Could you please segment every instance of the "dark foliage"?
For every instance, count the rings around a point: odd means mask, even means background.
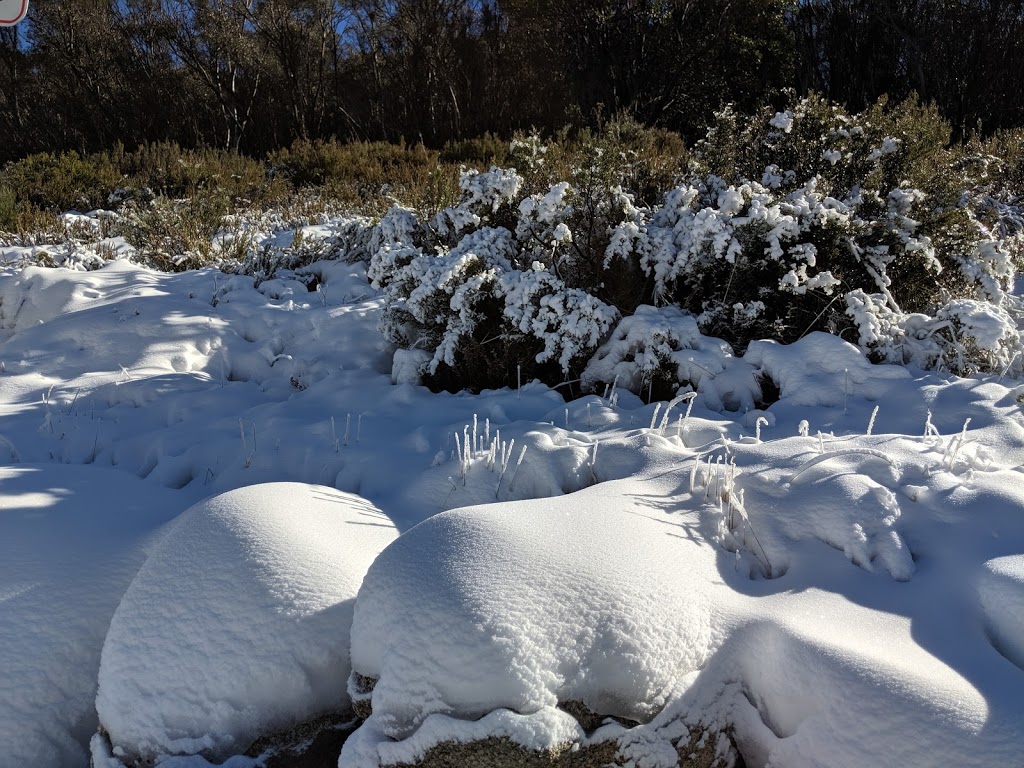
[[[550,135],[564,128],[601,128],[611,117],[629,115],[641,123],[680,132],[690,143],[700,138],[713,113],[727,103],[746,113],[778,99],[781,88],[818,92],[856,112],[887,94],[897,101],[915,91],[925,103],[934,102],[959,137],[1024,126],[1024,104],[1016,85],[1024,71],[1024,0],[437,0],[33,0],[27,21],[0,34],[0,162],[42,152],[91,154],[120,144],[128,148],[172,142],[187,148],[212,147],[256,157],[300,141],[405,141],[444,150],[447,159],[489,151],[500,164],[502,148],[473,138],[535,127]]]

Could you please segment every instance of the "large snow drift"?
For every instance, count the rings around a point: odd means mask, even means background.
[[[641,514],[623,515],[619,495],[603,485],[564,498],[562,503],[490,505],[440,514],[412,530],[384,552],[372,566],[358,600],[353,633],[353,667],[358,674],[379,679],[371,698],[378,721],[392,737],[406,737],[426,716],[436,712],[474,718],[500,706],[527,713],[563,701],[581,701],[596,712],[644,720],[664,706],[674,680],[703,664],[712,642],[712,607],[701,574],[710,579],[716,576],[714,551],[680,539],[662,524]],[[665,567],[682,560],[688,567]]]
[[[441,741],[504,735],[528,748],[557,744],[569,732],[551,708],[579,701],[593,712],[640,721],[639,729],[614,734],[624,755],[646,754],[647,766],[674,766],[674,745],[693,726],[731,732],[750,765],[850,767],[866,765],[1024,764],[1024,671],[1012,664],[1020,652],[1013,615],[1021,599],[1019,558],[1006,557],[1024,536],[1024,491],[1015,468],[979,462],[957,434],[951,441],[886,435],[828,441],[810,437],[722,442],[649,465],[632,478],[602,484],[565,497],[461,509],[436,516],[408,532],[381,554],[368,573],[355,605],[350,693],[370,699],[373,715],[342,750],[341,768],[367,768],[408,762]],[[438,716],[469,721],[507,708],[528,718],[499,718],[501,728],[439,726]],[[651,446],[669,442],[650,432]]]
[[[102,654],[96,710],[114,745],[129,755],[150,758],[163,754],[200,753],[215,757],[243,751],[254,737],[293,725],[318,714],[346,709],[345,681],[349,671],[348,639],[354,596],[371,561],[397,534],[390,520],[365,499],[328,488],[291,483],[275,483],[241,488],[197,504],[183,514],[135,578],[114,615]]]
[[[1024,649],[1020,646],[1024,539],[1024,388],[1012,375],[959,378],[898,366],[872,366],[840,339],[812,333],[794,345],[753,343],[743,357],[727,358],[688,321],[663,310],[617,335],[595,395],[569,402],[540,384],[454,396],[392,380],[394,358],[376,331],[383,306],[359,264],[319,262],[315,293],[287,276],[262,282],[209,270],[170,275],[115,261],[93,272],[7,267],[0,274],[0,461],[27,463],[0,470],[0,681],[0,765],[84,766],[86,741],[96,727],[95,688],[102,639],[118,602],[167,519],[202,498],[260,481],[315,482],[360,494],[389,516],[323,500],[303,485],[275,509],[273,495],[253,490],[264,518],[189,512],[133,589],[111,631],[100,704],[119,748],[205,752],[213,761],[308,713],[346,705],[346,618],[362,572],[399,529],[407,532],[370,572],[354,615],[356,672],[381,679],[370,698],[376,712],[345,748],[345,766],[407,763],[442,741],[504,736],[534,750],[597,738],[554,704],[575,698],[597,711],[649,722],[598,729],[638,765],[660,768],[688,729],[729,725],[748,766],[1024,765]],[[675,360],[700,379],[704,394],[688,402],[645,404],[624,386],[651,359],[646,330],[664,327]],[[443,509],[560,496],[465,510],[427,521]],[[772,399],[764,411],[714,412]],[[206,758],[181,756],[174,764],[206,765]],[[353,690],[362,697],[370,681],[352,677]],[[109,751],[99,736],[96,760]]]

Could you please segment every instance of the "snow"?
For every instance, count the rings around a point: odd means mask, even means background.
[[[850,396],[874,401],[884,399],[896,382],[907,382],[912,377],[905,367],[870,364],[856,347],[836,337],[820,332],[813,332],[791,345],[783,345],[769,340],[752,342],[743,358],[744,362],[757,367],[779,387],[781,397],[791,405],[815,406],[847,402]]]
[[[638,394],[645,394],[653,378],[662,367],[674,366],[677,383],[694,388],[700,402],[711,410],[751,410],[762,397],[761,389],[755,378],[755,369],[744,360],[737,359],[728,344],[723,341],[700,334],[695,318],[676,307],[656,307],[640,305],[633,314],[622,319],[609,338],[596,352],[580,378],[584,389],[596,391],[601,387],[616,385]]]
[[[121,260],[93,271],[8,265],[0,273],[0,680],[0,765],[85,766],[100,717],[114,740],[94,737],[91,757],[105,768],[136,750],[170,754],[167,766],[253,765],[238,754],[257,733],[345,704],[349,671],[376,678],[372,714],[344,747],[342,766],[391,765],[415,759],[435,744],[500,735],[533,750],[610,738],[638,765],[661,768],[679,739],[728,726],[748,766],[1024,764],[1023,519],[1024,418],[1019,373],[963,378],[896,365],[869,365],[856,346],[813,332],[791,346],[755,341],[741,357],[676,310],[644,308],[619,323],[588,372],[594,394],[569,402],[537,382],[470,395],[433,394],[416,384],[434,349],[396,354],[377,331],[386,301],[362,265],[327,260],[254,279],[205,270],[167,276]],[[943,333],[1013,359],[1008,316],[966,302],[951,308],[945,330],[865,304],[861,317],[926,346]],[[528,327],[565,323],[587,339],[596,317],[544,292],[548,274],[525,271],[511,288],[537,298],[537,305],[511,307]],[[697,396],[689,402],[647,404],[646,364],[662,346]],[[642,723],[634,728],[607,725],[588,736],[556,706],[570,700]],[[420,222],[406,209],[393,209],[366,252],[401,244]],[[529,220],[541,235],[563,223],[566,189],[533,199]],[[306,242],[371,239],[366,225],[338,219],[302,236]],[[452,247],[500,257],[503,234],[485,227]],[[632,234],[675,237],[668,221]],[[780,389],[778,403],[760,402],[768,379]],[[32,255],[6,247],[0,262]],[[423,257],[394,250],[395,263]]]
[[[341,766],[394,765],[389,748],[413,750],[422,724],[439,715],[471,721],[495,706],[530,714],[569,701],[581,701],[594,711],[647,723],[623,740],[652,739],[676,721],[718,727],[735,724],[737,741],[752,764],[857,766],[867,764],[933,765],[938,754],[953,764],[974,764],[980,756],[1010,765],[1024,760],[1019,689],[1022,674],[991,646],[983,625],[995,611],[978,606],[971,584],[983,572],[982,592],[1011,618],[999,628],[1007,657],[1020,650],[1013,607],[1020,598],[1020,558],[990,560],[993,555],[1018,548],[1024,495],[1017,470],[1002,463],[979,471],[943,458],[943,448],[914,437],[849,437],[822,455],[814,438],[789,437],[765,442],[736,441],[728,450],[737,467],[731,481],[717,462],[690,482],[693,454],[653,460],[631,478],[610,482],[540,504],[518,502],[457,510],[433,517],[398,540],[371,567],[357,601],[352,637],[353,670],[379,680],[370,695],[374,714],[364,727],[376,735],[376,753],[357,737],[342,753]],[[1011,461],[1021,461],[1019,427]],[[992,535],[1013,530],[1014,543]]]
[[[499,706],[527,713],[568,700],[581,701],[596,712],[645,720],[664,705],[674,677],[703,663],[711,640],[711,610],[702,581],[666,573],[661,564],[692,555],[687,547],[680,548],[659,522],[642,516],[630,520],[617,506],[621,498],[613,484],[603,484],[543,505],[492,505],[457,510],[433,517],[390,546],[372,566],[359,596],[352,634],[352,667],[362,675],[380,679],[372,693],[375,720],[383,732],[396,739],[409,735],[428,714],[441,713],[472,720]],[[714,556],[709,552],[707,573],[712,576]]]
[[[345,710],[344,682],[349,672],[347,642],[354,599],[364,574],[376,556],[398,533],[383,512],[359,497],[328,488],[291,483],[250,485],[201,502],[182,514],[133,580],[111,621],[101,659],[96,709],[113,745],[138,758],[197,753],[220,758],[242,751],[258,736],[282,730],[326,712]]]
[[[978,590],[981,608],[995,647],[1012,663],[1024,671],[1024,555],[1018,554],[993,559],[985,563],[978,577]]]
[[[71,766],[89,763],[84,746],[98,724],[94,704],[101,649],[107,627],[122,595],[164,525],[181,510],[173,492],[110,468],[17,463],[0,467],[0,681],[0,764],[7,766]]]
[[[794,122],[794,118],[791,112],[787,111],[776,113],[769,123],[772,127],[776,128],[788,134],[792,129]]]

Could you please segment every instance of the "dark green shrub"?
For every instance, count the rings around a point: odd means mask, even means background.
[[[133,152],[124,154],[121,160],[121,166],[130,186],[139,189],[150,189],[156,195],[174,198],[183,198],[209,191],[222,192],[234,201],[256,202],[269,201],[282,194],[286,188],[282,183],[269,179],[263,164],[255,159],[233,152],[220,149],[208,148],[194,150],[184,149],[174,143],[164,142],[141,146]]]
[[[24,202],[41,208],[62,211],[74,209],[86,211],[106,206],[110,194],[123,183],[122,173],[113,162],[109,154],[100,153],[82,157],[76,152],[72,151],[61,154],[42,153],[31,155],[19,161],[8,164],[0,174],[0,183],[12,192],[17,202]]]

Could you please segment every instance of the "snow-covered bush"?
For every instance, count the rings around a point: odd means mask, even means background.
[[[817,329],[856,339],[863,350],[879,361],[908,362],[960,372],[1004,370],[1020,363],[1020,338],[1006,312],[1015,269],[1004,236],[984,220],[972,194],[978,170],[948,148],[949,128],[934,111],[911,102],[893,108],[882,103],[856,116],[813,96],[796,102],[790,110],[745,118],[726,108],[693,153],[687,180],[669,189],[658,203],[640,202],[629,186],[635,156],[605,137],[577,147],[569,167],[562,147],[548,155],[536,137],[515,140],[509,155],[528,164],[524,177],[512,170],[464,171],[461,202],[427,218],[396,206],[381,221],[370,242],[370,278],[388,293],[384,334],[400,347],[430,351],[429,375],[448,369],[444,387],[510,384],[517,365],[560,363],[541,375],[552,384],[578,367],[599,341],[615,311],[627,316],[642,304],[673,305],[695,317],[694,333],[723,339],[739,352],[761,337],[790,343]],[[678,353],[694,346],[671,336],[627,343],[633,324],[625,323],[619,343],[630,366],[630,388],[672,388],[716,377],[694,373]],[[585,377],[585,387],[611,383],[600,364]],[[762,400],[756,386],[742,385],[742,406]],[[556,165],[566,176],[537,182]],[[587,320],[558,321],[558,313]]]
[[[511,206],[522,186],[522,177],[513,169],[501,169],[493,166],[489,171],[482,173],[475,169],[463,170],[460,175],[461,200],[455,205],[445,208],[434,217],[431,223],[431,228],[441,242],[456,243],[463,232],[475,230],[485,224],[492,225],[508,223]]]
[[[367,272],[374,286],[385,291],[386,308],[380,328],[387,339],[402,349],[419,349],[431,353],[421,372],[437,387],[452,389],[504,386],[537,376],[554,385],[580,370],[617,318],[617,310],[563,277],[566,262],[559,259],[559,245],[572,241],[566,222],[574,210],[564,201],[569,184],[558,184],[546,194],[529,196],[516,204],[523,180],[514,170],[493,168],[485,173],[466,171],[461,178],[462,200],[423,223],[412,210],[395,207],[383,218],[369,241],[374,252]]]
[[[848,294],[872,296],[872,305],[884,304],[896,319],[918,312],[933,316],[952,300],[984,301],[999,307],[1005,302],[1014,274],[1010,255],[969,209],[946,150],[949,130],[933,112],[910,104],[889,111],[880,106],[854,117],[817,98],[799,100],[791,110],[743,118],[730,110],[720,113],[706,140],[695,149],[692,180],[668,192],[663,205],[620,224],[612,234],[608,260],[636,258],[652,283],[654,302],[679,305],[697,315],[700,331],[727,339],[742,350],[752,339],[765,338],[792,341],[815,329],[841,334],[851,329]],[[965,367],[987,368],[1001,358],[968,354]],[[861,343],[871,352],[879,342],[870,334],[861,333]],[[1002,346],[1018,343],[1007,337]]]
[[[1024,130],[1019,129],[998,133],[984,140],[975,137],[964,148],[964,157],[960,160],[967,182],[964,186],[967,191],[967,203],[972,214],[1011,255],[1018,271],[1024,269],[1024,161]]]
[[[858,333],[857,344],[877,361],[916,365],[928,369],[945,370],[958,375],[968,375],[981,371],[1018,374],[1024,369],[1024,347],[1015,320],[1006,309],[993,302],[967,299],[954,299],[938,307],[933,315],[895,312],[879,295],[868,295],[861,291],[853,291],[846,295],[847,314],[852,318]]]
[[[561,177],[549,176],[547,184],[526,186],[534,192],[520,203],[516,235],[530,255],[525,261],[541,260],[570,285],[582,289],[627,313],[650,299],[649,278],[642,272],[633,241],[650,214],[648,205],[660,198],[665,188],[677,178],[675,163],[682,164],[683,149],[664,141],[664,135],[621,120],[599,136],[583,136],[568,158],[563,155],[526,158],[534,163],[556,159]],[[531,167],[530,178],[537,178],[540,166]]]
[[[617,314],[613,308],[580,290],[570,288],[538,262],[531,271],[512,268],[508,255],[513,238],[509,230],[484,228],[467,237],[455,249],[442,255],[432,255],[409,249],[384,248],[374,262],[378,268],[385,259],[394,270],[386,287],[387,308],[380,328],[388,340],[405,349],[423,349],[432,353],[423,373],[428,374],[440,388],[507,386],[518,379],[520,366],[530,377],[537,376],[556,383],[581,366],[609,329]]]
[[[373,220],[362,216],[343,216],[329,219],[320,224],[309,226],[282,225],[276,222],[246,222],[243,217],[236,217],[217,237],[217,241],[226,251],[246,249],[247,253],[243,261],[222,263],[221,268],[226,271],[253,276],[257,284],[285,273],[293,273],[318,261],[331,260],[359,261],[368,259],[370,242],[376,230]],[[268,235],[259,231],[261,224],[273,227]]]

